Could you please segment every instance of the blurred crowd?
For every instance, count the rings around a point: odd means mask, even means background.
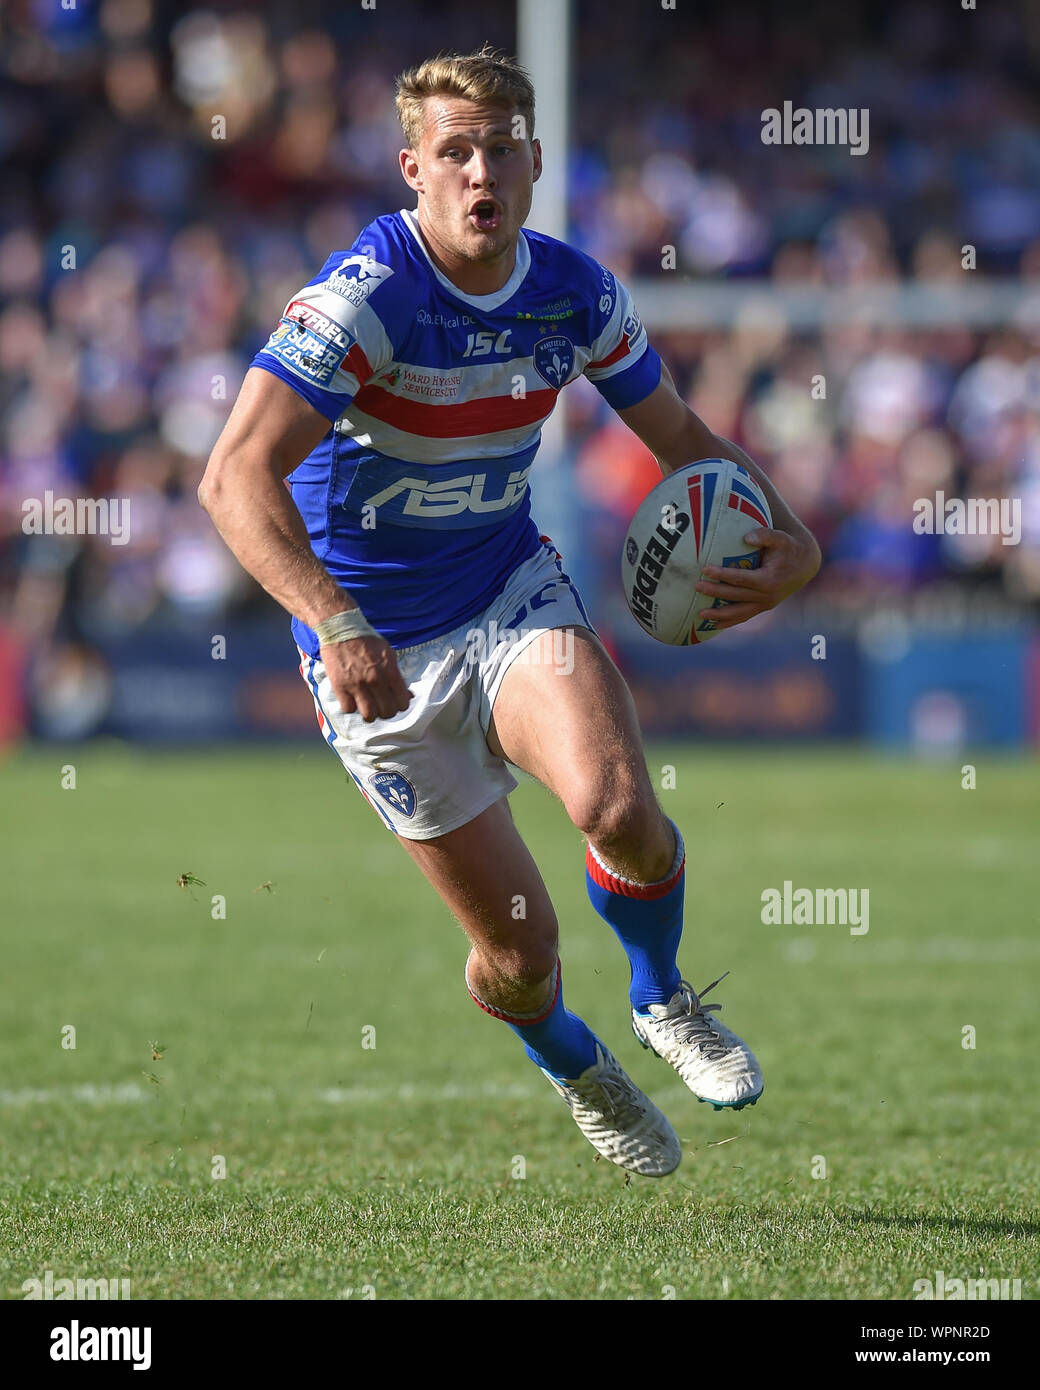
[[[865,606],[930,585],[984,587],[1017,607],[1040,604],[1040,319],[1035,332],[834,327],[812,334],[795,333],[779,314],[773,322],[699,334],[654,336],[692,408],[723,438],[737,441],[766,468],[782,494],[819,539],[827,562],[814,587],[815,596]],[[617,420],[584,419],[578,411],[577,477],[590,508],[601,575],[612,581],[626,522],[659,475],[655,461]],[[914,530],[915,517],[929,518],[920,503],[940,495],[939,516],[947,498],[1006,499],[1017,502],[1022,533],[1009,545],[1001,534],[957,534],[951,515],[945,535]]]
[[[161,0],[80,0],[76,7],[12,0],[0,20],[0,621],[33,639],[84,642],[158,623],[191,625],[272,608],[229,556],[194,493],[249,360],[277,321],[287,296],[374,217],[412,203],[396,169],[400,137],[392,102],[394,73],[440,48],[515,47],[514,5],[380,0],[374,9],[325,3],[169,5]],[[983,17],[940,2],[858,7],[706,4],[689,13],[579,3],[570,154],[572,239],[629,281],[662,276],[662,247],[673,246],[681,280],[759,278],[765,285],[847,286],[864,295],[900,282],[963,283],[962,246],[974,245],[978,275],[1020,281],[1024,305],[1040,293],[1040,125],[1037,114],[1040,25],[1024,7],[988,3]],[[1040,597],[1040,316],[1026,314],[1003,326],[798,328],[779,311],[723,330],[651,334],[692,406],[720,434],[743,443],[822,539],[828,558],[825,586],[898,590],[951,578],[986,584],[1021,604]],[[614,578],[618,532],[658,475],[651,459],[589,390],[571,408],[569,444],[592,550]],[[858,158],[832,146],[763,146],[760,111],[795,104],[870,108],[870,154]],[[991,536],[914,536],[912,502],[936,494],[1021,497],[1023,538],[1014,548]],[[53,495],[130,498],[131,539],[23,535],[22,501]]]

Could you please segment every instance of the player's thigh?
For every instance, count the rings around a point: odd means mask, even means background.
[[[422,840],[401,839],[401,844],[463,926],[476,948],[512,978],[540,981],[552,971],[556,958],[558,931],[556,915],[544,883],[530,853],[516,829],[505,797],[500,799],[468,823],[441,836]]]
[[[608,802],[651,806],[656,804],[646,767],[635,704],[627,685],[597,636],[585,628],[567,628],[561,663],[561,632],[546,631],[536,640],[542,647],[536,659],[514,660],[502,680],[493,706],[487,742],[494,753],[530,773],[560,797],[574,823],[587,831]]]

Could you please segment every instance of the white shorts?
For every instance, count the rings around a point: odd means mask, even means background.
[[[367,724],[357,712],[345,715],[327,677],[323,662],[300,651],[300,671],[313,697],[321,731],[357,785],[388,827],[406,839],[429,840],[467,823],[518,785],[504,760],[492,754],[486,740],[494,703],[506,671],[518,659],[541,660],[535,652],[522,656],[543,631],[569,627],[593,629],[577,591],[563,571],[559,554],[545,536],[539,551],[513,571],[500,595],[481,613],[454,630],[422,644],[396,651],[403,681],[414,693],[406,711]],[[574,668],[573,638],[562,632],[553,641],[551,666],[559,676]]]

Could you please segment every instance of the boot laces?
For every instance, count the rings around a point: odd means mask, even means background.
[[[601,1113],[607,1118],[619,1122],[619,1127],[623,1127],[631,1121],[643,1117],[643,1107],[637,1103],[630,1087],[621,1076],[605,1074],[580,1086],[570,1087],[581,1099],[582,1103]]]
[[[717,1029],[715,1020],[709,1016],[711,1012],[720,1010],[722,1005],[716,1002],[705,1005],[702,1001],[704,996],[731,972],[727,971],[698,994],[686,980],[680,980],[680,989],[686,1009],[685,1015],[671,1020],[674,1035],[679,1042],[695,1044],[704,1056],[713,1061],[723,1060],[730,1053],[730,1048]]]

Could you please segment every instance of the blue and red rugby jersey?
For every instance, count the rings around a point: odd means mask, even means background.
[[[395,647],[414,646],[454,629],[489,606],[515,568],[535,553],[541,541],[530,513],[528,478],[544,424],[562,388],[583,372],[616,410],[635,405],[657,388],[662,370],[626,289],[594,259],[551,237],[524,229],[518,239],[515,268],[505,286],[490,295],[468,295],[448,281],[428,256],[414,211],[404,210],[372,221],[349,250],[332,254],[318,275],[291,299],[268,342],[250,364],[276,374],[333,423],[328,435],[287,478],[317,558],[357,602],[371,624]],[[313,657],[320,652],[313,630],[294,617],[292,629],[299,646]]]

